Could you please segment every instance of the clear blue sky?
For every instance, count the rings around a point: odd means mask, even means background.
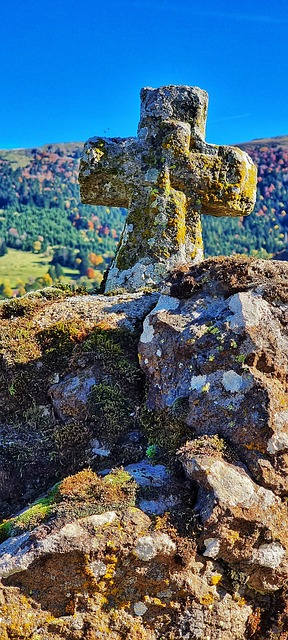
[[[234,143],[261,137],[288,134],[288,0],[129,0],[7,0],[0,0],[0,65],[1,87],[0,116],[0,148],[29,147],[52,142],[85,140],[92,135],[123,136],[135,135],[139,117],[139,91],[142,86],[156,87],[167,84],[182,84],[198,86],[207,90],[210,97],[207,131],[207,141],[217,143]]]

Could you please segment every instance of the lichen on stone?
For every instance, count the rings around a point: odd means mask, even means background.
[[[256,196],[256,168],[249,156],[240,149],[207,144],[204,140],[208,98],[206,92],[196,87],[168,85],[157,89],[145,88],[141,90],[141,115],[137,138],[91,138],[84,147],[79,178],[82,201],[88,204],[123,206],[128,208],[128,215],[116,255],[108,272],[105,292],[120,287],[132,291],[148,286],[158,286],[165,275],[177,266],[186,263],[198,264],[203,258],[203,248],[200,213],[218,216],[235,216],[248,215],[253,210]]]

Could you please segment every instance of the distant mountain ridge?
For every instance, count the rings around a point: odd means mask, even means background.
[[[270,138],[266,138],[254,139],[251,141],[246,142],[242,143],[236,143],[235,146],[239,146],[238,147],[247,149],[247,147],[253,146],[264,145],[269,147],[273,147],[276,145],[280,145],[281,147],[288,148],[288,135],[279,135],[281,136],[277,136]]]
[[[82,259],[92,253],[103,256],[102,270],[108,265],[115,251],[125,219],[125,209],[84,206],[80,201],[78,181],[79,160],[83,146],[82,142],[47,144],[39,148],[0,150],[0,243],[9,247],[29,251],[35,250],[35,242],[39,242],[43,251],[48,245],[56,252],[70,251],[70,267],[80,253]],[[203,231],[206,256],[224,254],[241,253],[268,257],[287,248],[288,222],[288,135],[273,137],[237,144],[249,153],[258,166],[258,193],[254,213],[247,218],[236,219],[203,217]]]

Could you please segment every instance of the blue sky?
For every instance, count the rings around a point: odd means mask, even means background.
[[[139,92],[142,85],[155,87],[167,84],[186,84],[206,89],[210,97],[207,130],[207,141],[217,143],[235,143],[256,138],[288,134],[288,0],[198,0],[56,0],[0,0],[0,74],[1,90],[0,113],[0,148],[31,147],[51,142],[87,140],[92,135],[121,136],[135,135],[139,117]]]

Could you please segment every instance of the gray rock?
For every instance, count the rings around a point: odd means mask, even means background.
[[[278,303],[287,291],[288,267],[286,263],[268,263],[238,258],[208,260],[198,267],[194,267],[182,274],[182,284],[171,286],[172,296],[165,295],[160,297],[156,306],[145,319],[139,345],[140,364],[149,382],[147,405],[150,410],[172,410],[177,416],[177,402],[185,400],[187,407],[185,420],[192,433],[199,435],[219,435],[227,440],[247,466],[254,479],[282,496],[288,492],[288,471],[286,457],[288,442],[287,382],[288,366],[288,336],[286,316],[288,309],[287,302]],[[247,290],[235,292],[238,287]],[[185,287],[185,300],[181,297]],[[191,294],[188,298],[189,281]]]
[[[187,474],[200,488],[198,500],[194,508],[199,511],[204,528],[202,539],[205,550],[203,555],[212,558],[221,558],[230,564],[234,563],[247,577],[248,585],[268,592],[280,589],[287,577],[288,565],[288,551],[286,533],[286,510],[278,496],[252,481],[243,466],[229,463],[215,450],[214,454],[205,452],[205,445],[209,447],[209,440],[202,438],[203,452],[199,451],[200,439],[185,445],[178,454]],[[259,544],[260,539],[270,539],[269,543]]]
[[[170,556],[176,554],[176,545],[172,540],[167,534],[158,532],[154,532],[153,534],[141,537],[137,539],[135,547],[135,553],[137,558],[147,563],[158,555]]]
[[[158,488],[166,486],[168,481],[171,479],[171,474],[164,465],[157,464],[155,465],[151,464],[147,459],[145,459],[135,464],[126,465],[125,469],[134,479],[140,487],[156,487]]]
[[[96,384],[96,377],[94,368],[90,368],[85,370],[79,371],[77,375],[68,376],[62,381],[51,386],[48,393],[52,401],[53,407],[56,413],[62,420],[66,420],[70,418],[81,418],[85,414],[87,399],[92,387]]]

